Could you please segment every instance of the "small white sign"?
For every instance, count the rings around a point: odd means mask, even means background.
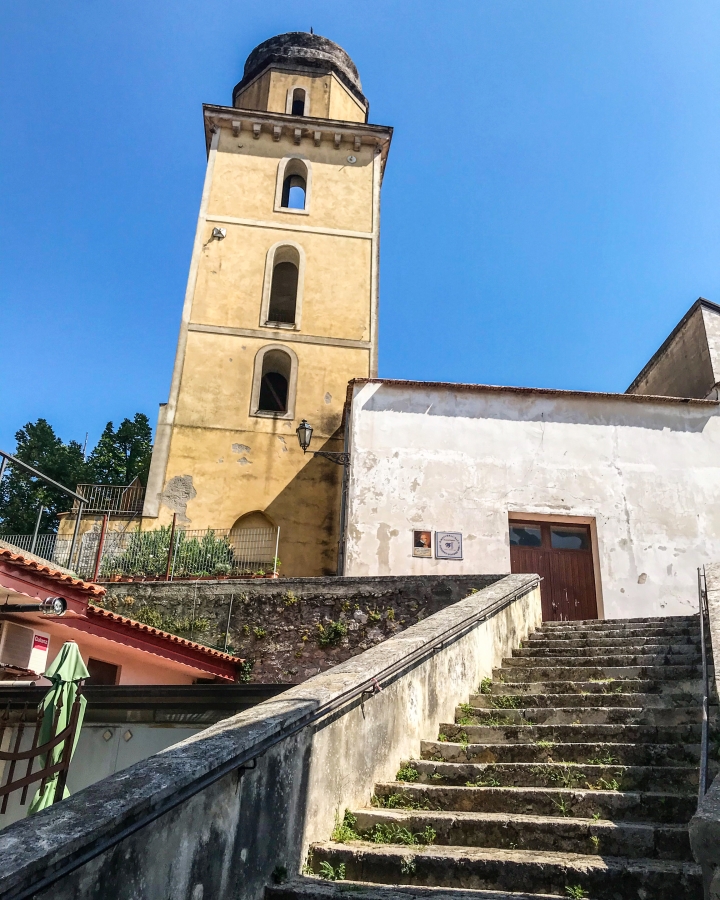
[[[462,533],[438,531],[435,534],[435,557],[438,559],[447,559],[462,560]]]

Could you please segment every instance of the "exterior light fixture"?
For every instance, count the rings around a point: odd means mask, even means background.
[[[226,236],[226,229],[218,227],[214,227],[212,231],[212,236],[211,234],[212,239],[223,240]]]
[[[303,418],[296,430],[299,444],[304,453],[308,452],[313,432],[313,427]],[[349,466],[350,460],[350,454],[343,452],[321,451],[310,451],[313,456],[319,456],[343,466]]]
[[[312,426],[308,423],[306,419],[302,419],[301,424],[297,427],[296,432],[300,446],[304,454],[308,449],[312,438],[313,430]]]
[[[44,615],[51,616],[63,616],[67,609],[67,603],[65,599],[60,597],[48,597],[41,602],[41,611]]]

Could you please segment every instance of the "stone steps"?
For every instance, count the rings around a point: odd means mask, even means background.
[[[535,763],[550,762],[589,763],[595,759],[600,764],[671,766],[687,764],[699,765],[700,745],[654,744],[588,743],[584,742],[566,743],[556,743],[549,741],[542,745],[534,743],[511,744],[503,743],[473,743],[465,744],[435,741],[421,741],[421,755],[423,759],[440,761],[489,763],[496,762],[522,762]]]
[[[693,794],[656,793],[612,790],[586,790],[552,787],[467,787],[389,782],[375,785],[374,804],[385,808],[402,809],[452,810],[466,812],[496,812],[593,819],[593,815],[605,819],[639,822],[686,824],[695,812],[698,798]]]
[[[513,668],[560,667],[610,669],[608,668],[697,666],[701,658],[699,653],[694,652],[690,654],[633,654],[629,653],[610,655],[579,655],[579,653],[569,655],[513,656],[502,660],[502,669]]]
[[[696,616],[653,619],[547,623],[493,670],[492,684],[484,679],[479,692],[457,707],[454,722],[439,723],[438,740],[423,740],[418,758],[402,762],[395,781],[376,783],[371,806],[346,813],[344,826],[333,833],[337,840],[312,845],[307,871],[350,880],[344,888],[370,900],[434,900],[535,900],[576,896],[596,900],[701,900],[702,873],[691,857],[687,824],[696,810],[701,712],[699,622]],[[270,891],[277,900],[336,897],[345,892],[340,882],[307,878]]]
[[[416,783],[467,786],[469,781],[481,786],[573,787],[580,788],[602,787],[602,783],[619,782],[620,790],[681,793],[696,794],[698,787],[698,769],[696,765],[674,766],[641,766],[599,765],[552,763],[451,763],[414,759],[406,762],[403,766],[417,773],[417,777],[401,779],[407,783]]]
[[[534,850],[595,855],[625,856],[634,859],[641,858],[692,861],[688,831],[685,825],[601,820],[498,812],[424,811],[384,810],[356,810],[356,829],[370,841],[376,833],[383,837],[401,833],[403,829],[418,840],[431,829],[434,834],[433,844],[458,846]]]
[[[659,695],[668,694],[674,695],[686,693],[701,698],[701,689],[696,679],[688,679],[675,682],[665,682],[658,678],[628,678],[624,679],[599,678],[595,680],[569,679],[551,681],[543,680],[531,681],[493,682],[489,696],[518,695],[525,693],[536,693],[561,694],[566,693],[589,694],[594,693],[608,695],[628,693],[654,693]]]
[[[360,843],[351,845],[328,842],[313,845],[311,865],[316,872],[323,861],[335,867],[343,865],[346,878],[390,884],[439,885],[451,887],[552,894],[568,898],[567,888],[581,887],[592,900],[617,900],[621,898],[646,898],[650,900],[699,900],[702,896],[701,869],[694,863],[645,859],[633,860],[622,857],[602,857],[576,854],[466,847],[436,846],[409,847]]]
[[[480,743],[533,743],[547,741],[558,743],[568,743],[593,741],[602,742],[669,744],[690,744],[699,743],[701,736],[701,724],[663,725],[602,724],[538,725],[459,725],[452,723],[441,723],[440,734],[444,734],[450,741]]]
[[[559,895],[512,893],[502,891],[466,890],[448,887],[418,887],[406,885],[385,885],[366,882],[344,880],[339,884],[310,876],[300,876],[280,885],[269,886],[266,890],[266,895],[273,900],[333,900],[339,895],[352,894],[353,900],[560,900]],[[567,893],[562,900],[567,900]]]
[[[530,680],[528,676],[532,675],[532,680],[543,681],[589,681],[594,678],[620,681],[625,680],[671,680],[676,681],[682,679],[695,680],[702,676],[701,665],[609,666],[548,666],[543,660],[541,664],[504,667],[493,670],[493,676],[503,683],[526,682]]]
[[[525,707],[521,709],[488,709],[469,706],[458,707],[456,714],[456,722],[460,725],[545,725],[604,724],[641,725],[650,726],[696,724],[702,722],[702,708],[698,706],[667,708],[617,707],[611,706],[597,707],[593,706],[557,708],[547,707]]]
[[[618,707],[649,709],[671,709],[680,707],[691,708],[701,708],[701,695],[682,692],[675,694],[667,693],[641,693],[626,691],[622,692],[602,693],[595,691],[582,692],[530,694],[495,693],[471,695],[469,703],[471,707],[495,711],[503,713],[515,709],[541,709],[582,708],[587,704],[593,708],[604,707],[620,708]]]
[[[578,646],[573,648],[568,646],[557,647],[537,646],[512,649],[512,659],[563,659],[574,660],[580,658],[605,659],[615,657],[622,650],[625,655],[674,660],[670,664],[677,662],[688,663],[694,663],[701,655],[701,649],[699,645],[682,645],[672,646],[657,644],[642,644],[629,649],[626,645],[619,643],[615,646]]]
[[[647,646],[672,648],[677,647],[700,648],[700,636],[693,635],[675,636],[671,640],[667,640],[664,635],[636,637],[630,643],[626,636],[611,637],[606,633],[600,633],[597,637],[565,639],[539,633],[535,633],[527,640],[522,643],[520,649],[529,649],[546,647],[550,649],[560,649],[567,648],[571,650],[576,648],[583,647],[593,648],[598,647],[624,647],[631,646],[638,647]]]

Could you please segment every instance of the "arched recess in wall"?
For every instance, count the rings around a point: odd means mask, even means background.
[[[303,116],[310,116],[309,108],[310,104],[309,95],[306,89],[301,87],[293,86],[287,91],[286,108],[286,113],[289,114]]]
[[[297,356],[292,349],[281,344],[269,344],[259,350],[255,358],[250,413],[254,416],[288,419],[292,420],[294,416],[295,400],[298,372]]]
[[[260,320],[260,326],[292,328],[296,330],[300,329],[305,268],[305,252],[298,243],[285,241],[274,244],[267,252]]]
[[[312,166],[309,160],[299,154],[294,154],[285,157],[279,161],[277,175],[274,211],[304,215],[309,214],[312,186]]]
[[[235,565],[246,571],[252,571],[274,569],[277,550],[277,526],[265,513],[259,510],[255,510],[239,517],[235,522],[230,530],[229,540],[233,550]]]

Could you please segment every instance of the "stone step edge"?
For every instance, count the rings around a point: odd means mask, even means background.
[[[700,877],[701,873],[700,865],[690,862],[641,858],[636,859],[621,857],[599,856],[551,851],[507,850],[500,848],[459,847],[451,845],[414,845],[405,847],[400,851],[400,855],[429,858],[470,859],[496,861],[505,864],[524,864],[550,866],[554,864],[563,870],[572,869],[581,873],[590,869],[601,874],[608,874],[614,869],[620,874],[632,870],[649,870],[660,873],[682,872]],[[312,844],[311,849],[331,851],[344,851],[350,848],[361,850],[368,856],[387,854],[386,847],[396,854],[401,845],[380,845],[370,842],[354,842],[350,845],[327,841]]]
[[[477,890],[448,887],[411,886],[399,884],[389,885],[378,883],[345,880],[334,882],[315,876],[297,876],[277,885],[271,885],[266,888],[266,897],[274,897],[280,900],[291,900],[295,896],[331,900],[349,893],[358,900],[443,900],[447,897],[451,897],[455,900],[568,900],[558,895],[517,893],[490,890]]]
[[[587,788],[575,788],[532,786],[480,786],[470,787],[459,785],[433,785],[425,783],[388,781],[375,783],[375,792],[383,795],[414,791],[431,794],[446,791],[470,791],[475,793],[518,794],[525,792],[532,792],[557,797],[568,795],[586,795],[603,799],[622,797],[633,797],[640,801],[644,798],[660,799],[658,798],[683,799],[693,798],[694,794],[679,793],[662,791],[645,791],[595,790]]]
[[[392,809],[378,807],[366,807],[350,810],[353,815],[373,816],[391,822],[399,820],[404,821],[415,818],[428,819],[436,819],[449,822],[456,821],[483,824],[501,823],[509,819],[520,824],[559,826],[565,824],[572,827],[593,829],[597,827],[606,832],[612,830],[658,830],[673,831],[679,834],[688,833],[688,824],[653,822],[655,821],[631,821],[608,819],[597,819],[573,816],[548,816],[525,813],[481,811],[446,810]],[[457,844],[436,846],[462,846]],[[349,846],[357,842],[349,841]]]

